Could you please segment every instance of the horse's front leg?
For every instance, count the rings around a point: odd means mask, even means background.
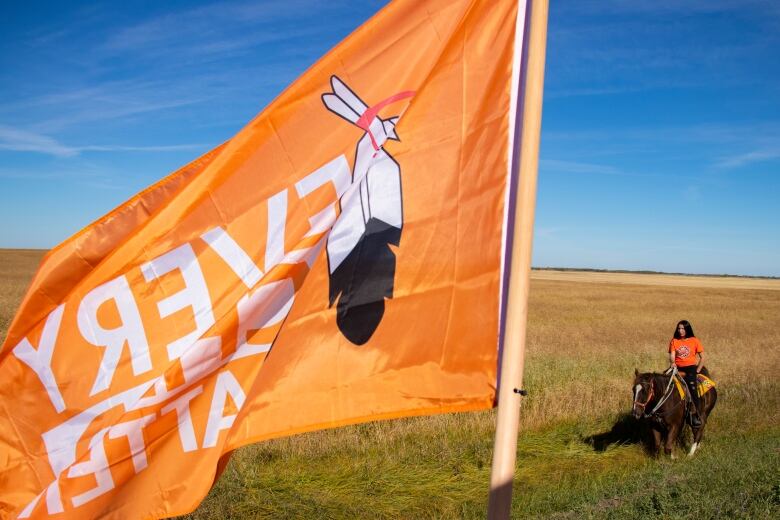
[[[679,434],[680,426],[677,422],[676,424],[671,425],[668,430],[664,448],[665,455],[669,456],[673,459],[675,458],[673,452],[673,446],[678,435]]]
[[[653,454],[656,458],[659,454],[661,445],[661,438],[662,440],[661,431],[656,427],[651,428],[653,437]]]

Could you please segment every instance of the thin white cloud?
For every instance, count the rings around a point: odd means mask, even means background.
[[[123,145],[100,145],[68,146],[47,135],[16,128],[0,125],[0,150],[39,153],[56,157],[73,157],[85,152],[170,152],[191,150],[203,148],[202,144],[159,145],[145,146]]]
[[[665,142],[708,144],[720,147],[731,145],[744,147],[751,144],[759,146],[761,150],[769,149],[774,151],[773,143],[780,142],[780,124],[772,121],[767,122],[720,124],[707,124],[668,126],[625,127],[606,130],[558,131],[546,131],[543,135],[543,141],[552,140],[558,142],[610,142],[667,143]]]
[[[16,128],[4,126],[0,126],[0,150],[31,152],[41,153],[58,157],[71,157],[77,155],[78,151],[57,141],[57,140],[49,136]]]
[[[738,168],[752,163],[768,161],[780,158],[780,149],[774,150],[759,150],[736,155],[723,158],[716,163],[716,166],[723,168]]]
[[[598,164],[548,159],[541,159],[539,162],[540,169],[544,171],[548,171],[568,173],[587,174],[616,175],[628,175],[613,166]]]
[[[554,227],[535,227],[534,232],[535,238],[548,238],[552,237],[560,232],[562,228]]]
[[[546,96],[551,98],[662,89],[711,88],[715,86],[764,84],[766,76],[754,74],[753,64],[758,59],[772,60],[780,41],[780,3],[776,0],[662,0],[647,1],[626,0],[579,0],[559,7],[555,17],[551,17],[548,58],[549,77]],[[736,38],[730,31],[723,35],[701,38],[708,27],[719,28],[722,21],[708,22],[709,13],[718,13],[722,16],[738,16],[747,36]]]
[[[315,2],[299,0],[276,0],[263,2],[230,2],[216,3],[162,14],[118,30],[109,36],[102,47],[105,52],[131,51],[136,53],[143,49],[153,49],[157,52],[167,51],[201,56],[205,53],[221,53],[227,50],[236,50],[278,40],[297,39],[323,31],[321,25],[282,27],[277,26],[282,21],[300,18],[302,13],[311,18],[326,16],[333,8],[333,3]]]
[[[33,168],[16,168],[9,166],[0,169],[0,179],[49,180],[67,179],[72,180],[96,180],[105,179],[107,174],[105,169],[86,161],[80,161],[77,165],[72,163],[66,164],[60,164],[55,167],[41,169]]]
[[[92,106],[75,107],[59,116],[47,119],[34,125],[37,130],[44,132],[54,132],[80,123],[113,120],[114,121],[136,115],[178,108],[198,103],[199,99],[183,99],[179,100],[166,100],[146,103],[140,102],[130,102],[123,104],[119,102],[110,102],[96,103]]]
[[[779,12],[776,0],[660,0],[649,1],[625,0],[581,0],[569,6],[573,11],[586,12],[613,12],[643,14],[664,14],[683,13],[687,15],[694,13],[706,13],[736,11],[743,11],[747,8],[761,9],[766,13],[775,14]]]
[[[558,89],[545,92],[544,96],[545,100],[571,97],[594,96],[602,96],[607,95],[641,91],[651,87],[636,86],[630,86],[616,86],[592,88],[589,87]]]
[[[149,152],[169,152],[195,150],[202,148],[206,145],[200,144],[183,144],[181,145],[142,146],[110,145],[93,145],[76,147],[75,149],[81,152],[107,152],[126,151]]]
[[[675,179],[687,179],[699,181],[700,177],[675,174],[675,175],[652,173],[639,173],[625,170],[608,165],[584,162],[547,159],[540,159],[539,164],[540,173],[547,173],[545,172],[564,174],[591,175],[601,175],[625,177],[655,179],[667,179],[671,177]]]
[[[18,121],[31,131],[41,134],[54,134],[72,126],[88,122],[110,121],[115,122],[122,119],[148,113],[167,111],[201,103],[208,100],[206,92],[193,92],[185,86],[158,82],[125,80],[108,82],[87,87],[56,90],[43,95],[21,99],[17,99],[0,104],[0,113],[6,121]]]

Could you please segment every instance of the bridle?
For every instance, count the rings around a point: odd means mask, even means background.
[[[639,402],[635,396],[634,403],[634,407],[641,407],[643,414],[646,407],[654,397],[654,386],[651,381],[649,384],[649,390],[647,398],[644,403]],[[641,383],[638,383],[643,387],[645,386]],[[638,396],[638,391],[637,394]]]
[[[657,412],[673,393],[673,381],[675,377],[678,377],[676,367],[673,367],[669,375],[669,382],[667,385],[663,395],[650,412],[646,412],[646,408],[654,396],[654,381],[651,380],[649,384],[650,389],[645,403],[637,402],[636,396],[634,400],[634,407],[638,406],[642,409],[644,418],[648,418],[654,416],[661,416],[668,415],[671,411],[664,413]],[[682,400],[672,407],[672,410],[676,409],[680,404],[684,404]],[[644,383],[637,383],[640,385],[644,387]]]

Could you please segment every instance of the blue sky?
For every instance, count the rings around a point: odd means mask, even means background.
[[[533,266],[550,266],[780,276],[780,7],[775,0],[553,0],[551,7]],[[372,0],[320,2],[309,0],[234,2],[126,2],[13,2],[3,6],[0,44],[0,247],[50,248],[151,183],[232,136],[303,71],[386,2]]]

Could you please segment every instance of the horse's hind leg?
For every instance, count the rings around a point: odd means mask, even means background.
[[[692,429],[693,435],[693,441],[688,456],[692,457],[701,443],[703,437],[703,433],[709,414],[714,406],[715,402],[714,392],[712,395],[705,394],[706,397],[702,399],[702,406],[705,411],[701,416],[702,424],[698,429]]]
[[[706,422],[706,415],[702,417],[702,425],[694,430],[692,427],[693,438],[693,442],[688,453],[688,457],[692,457],[695,453],[700,444],[703,437],[703,433]]]
[[[678,435],[679,431],[680,425],[674,424],[669,427],[664,448],[665,454],[669,456],[673,459],[675,458],[673,452],[673,446]]]
[[[703,432],[703,428],[699,426],[699,428],[693,431],[693,440],[692,444],[688,453],[688,457],[692,457],[695,453],[700,443]]]

